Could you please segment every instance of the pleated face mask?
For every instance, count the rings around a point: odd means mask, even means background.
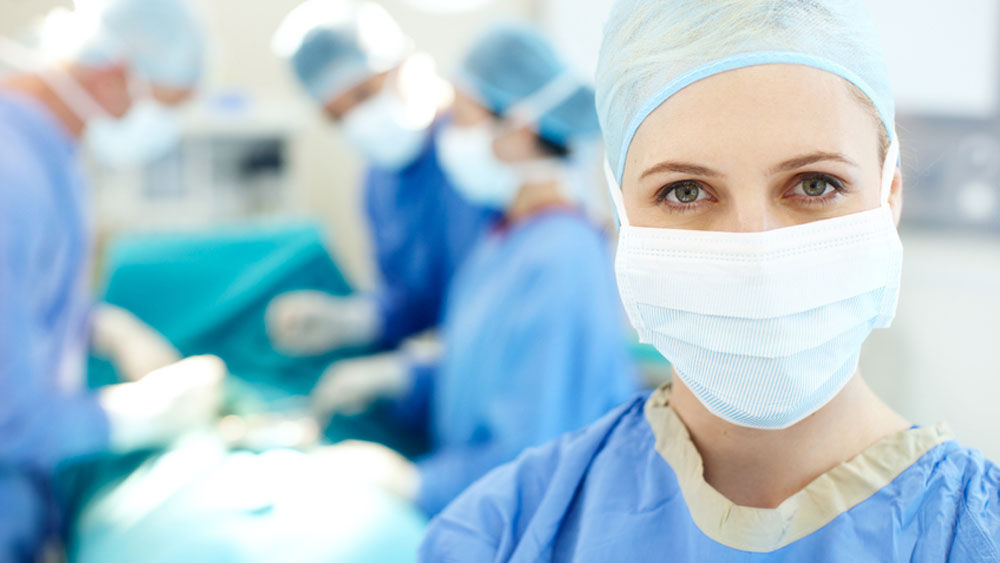
[[[608,167],[608,179],[621,227],[615,268],[622,301],[641,341],[654,345],[673,365],[678,376],[710,412],[736,425],[765,429],[780,429],[793,425],[824,406],[846,385],[857,369],[861,345],[874,328],[889,327],[895,314],[901,270],[902,248],[888,201],[898,156],[898,143],[893,140],[882,170],[880,207],[863,212],[764,232],[722,232],[636,227],[628,223],[620,186]]]

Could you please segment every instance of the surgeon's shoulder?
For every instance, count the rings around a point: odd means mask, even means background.
[[[420,550],[421,561],[433,562],[470,561],[503,561],[509,559],[527,536],[535,543],[554,537],[563,516],[570,508],[579,484],[586,476],[593,461],[603,453],[609,444],[642,428],[645,423],[643,408],[647,397],[643,394],[618,407],[588,426],[544,445],[526,450],[517,459],[495,469],[471,486],[431,522]]]
[[[975,546],[984,557],[988,555],[990,561],[1000,561],[1000,466],[984,457],[979,450],[959,447],[960,452],[954,455],[951,463],[961,470],[963,477],[961,490],[964,498],[964,511],[965,525],[961,527],[968,536],[965,540],[967,547],[971,548]]]
[[[30,201],[37,193],[30,189],[38,182],[47,178],[43,163],[35,149],[37,143],[26,133],[23,127],[9,119],[5,119],[9,109],[4,109],[0,114],[0,151],[0,188],[0,201],[4,202],[9,210],[12,203]]]
[[[947,441],[931,451],[924,462],[932,468],[924,481],[924,491],[938,491],[927,493],[926,500],[937,505],[928,511],[937,514],[944,514],[949,506],[954,506],[954,543],[952,547],[953,560],[1000,561],[1000,466],[984,457],[979,450],[963,447],[955,441]]]
[[[556,208],[541,212],[527,221],[524,230],[538,237],[538,245],[545,248],[564,248],[570,246],[579,247],[585,245],[605,249],[607,238],[598,227],[581,212],[569,209]]]
[[[571,210],[553,209],[539,214],[518,227],[518,232],[514,235],[525,250],[523,263],[530,264],[554,281],[569,275],[574,286],[591,280],[591,276],[583,275],[597,271],[611,271],[611,258],[608,240],[604,233],[582,214]]]

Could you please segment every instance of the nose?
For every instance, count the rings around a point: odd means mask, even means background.
[[[739,232],[746,233],[767,231],[785,226],[775,209],[771,206],[764,202],[733,201],[725,213],[720,216],[714,230],[726,232]]]

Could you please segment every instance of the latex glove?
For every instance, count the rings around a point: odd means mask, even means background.
[[[315,410],[324,416],[336,412],[347,414],[356,414],[364,410],[379,398],[400,396],[410,388],[410,375],[409,364],[404,355],[398,352],[389,352],[371,356],[341,361],[333,364],[325,371],[312,393],[311,397]]]
[[[153,371],[181,360],[181,355],[173,345],[164,337],[129,311],[113,305],[101,304],[94,309],[92,319],[92,345],[96,354],[110,359],[120,374],[128,381],[137,381]]]
[[[360,441],[344,441],[332,446],[319,447],[311,453],[322,466],[325,473],[335,479],[368,484],[377,486],[410,502],[415,501],[419,490],[420,480],[419,472],[414,464],[398,453],[387,447],[376,443]]]
[[[163,446],[184,434],[209,426],[216,418],[222,396],[222,385],[226,372],[225,364],[215,356],[198,356],[189,358],[152,372],[141,380],[102,388],[99,393],[99,401],[109,418],[111,450],[122,453],[140,449]]]
[[[276,349],[290,355],[318,355],[336,348],[371,344],[378,336],[380,328],[377,308],[373,299],[367,296],[336,297],[320,291],[303,290],[286,293],[272,300],[266,312],[266,324],[268,333]]]

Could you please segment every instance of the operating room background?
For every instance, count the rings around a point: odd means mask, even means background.
[[[1000,459],[1000,3],[995,0],[955,0],[945,10],[937,0],[870,0],[870,5],[882,30],[897,98],[906,190],[902,235],[906,252],[902,293],[896,322],[891,329],[873,334],[862,358],[862,370],[875,389],[890,404],[919,425],[945,420],[964,443],[983,449],[989,458]],[[193,228],[242,218],[315,217],[329,229],[331,249],[352,281],[361,288],[373,286],[375,277],[360,199],[360,161],[299,89],[286,65],[271,53],[270,38],[283,17],[298,0],[271,0],[249,4],[243,0],[198,0],[209,26],[212,51],[203,96],[186,109],[186,131],[198,155],[205,146],[219,147],[215,155],[272,147],[275,157],[251,160],[270,173],[268,188],[280,192],[265,205],[241,206],[219,196],[217,184],[232,184],[239,191],[243,176],[232,178],[212,168],[185,167],[181,191],[125,190],[136,176],[110,176],[97,187],[100,240],[117,234],[150,229]],[[502,17],[529,18],[546,28],[582,73],[590,75],[595,63],[603,17],[613,0],[381,0],[422,50],[434,56],[446,77],[466,45],[483,26]],[[53,6],[70,4],[68,0],[0,0],[0,33],[11,34]]]

